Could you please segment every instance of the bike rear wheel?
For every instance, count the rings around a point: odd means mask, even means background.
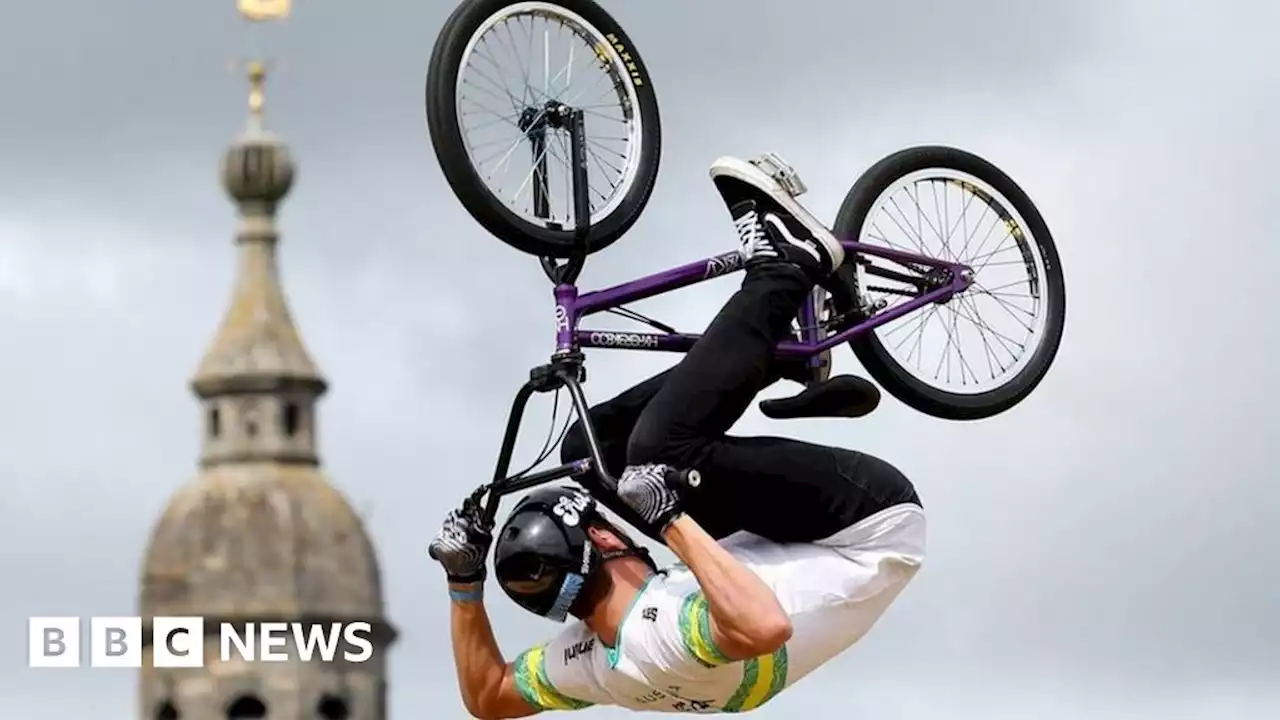
[[[619,239],[636,221],[651,195],[659,164],[661,136],[657,101],[643,61],[618,23],[593,0],[465,0],[447,20],[436,42],[426,80],[426,113],[435,153],[451,188],[473,218],[498,239],[520,251],[544,257],[568,258],[574,246],[574,214],[569,134],[563,120],[572,109],[584,112],[591,227],[586,251],[597,252]]]
[[[1044,219],[1027,194],[1006,173],[976,155],[949,147],[922,146],[896,152],[870,167],[847,194],[832,229],[841,238],[965,264],[974,269],[973,285],[944,303],[932,305],[885,324],[849,343],[869,374],[892,395],[913,409],[947,420],[976,420],[1002,413],[1025,399],[1047,374],[1060,344],[1065,322],[1065,286],[1056,246]],[[832,300],[836,313],[854,323],[867,313],[908,301],[917,291],[866,273],[866,265],[887,266],[900,273],[919,272],[867,254],[851,256],[838,272]],[[936,360],[923,361],[926,341],[944,346]]]

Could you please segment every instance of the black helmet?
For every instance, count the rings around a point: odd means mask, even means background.
[[[613,527],[599,512],[595,501],[585,490],[571,486],[539,488],[522,498],[509,515],[496,541],[494,553],[495,573],[502,588],[518,605],[536,614],[561,622],[565,620],[570,608],[603,561],[625,555],[648,556],[644,549],[636,548],[624,534],[619,532],[629,550],[600,554],[587,534],[588,524],[595,523]]]

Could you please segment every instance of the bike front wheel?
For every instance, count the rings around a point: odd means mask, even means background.
[[[658,106],[648,72],[632,41],[613,18],[592,0],[465,0],[446,21],[434,48],[426,80],[426,114],[434,150],[448,183],[472,217],[498,239],[520,251],[544,257],[567,258],[574,247],[575,212],[570,135],[563,119],[575,110],[583,112],[590,226],[586,250],[596,252],[618,240],[635,223],[653,191],[659,163],[661,136]]]

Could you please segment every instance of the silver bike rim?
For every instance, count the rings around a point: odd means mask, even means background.
[[[508,5],[482,22],[462,53],[455,90],[458,122],[470,162],[493,196],[526,221],[540,226],[566,229],[573,226],[569,139],[566,131],[551,131],[546,146],[548,176],[545,185],[552,209],[547,220],[534,215],[532,202],[533,162],[528,136],[518,127],[519,111],[551,99],[585,111],[591,224],[598,223],[618,209],[637,178],[643,139],[638,93],[625,60],[608,37],[582,17],[553,3],[532,1]],[[517,70],[515,89],[496,57],[517,58],[523,51],[534,66]],[[570,42],[568,50],[556,55],[551,48],[552,35]],[[573,90],[572,86],[584,69],[593,71],[597,75]],[[514,181],[496,191],[491,181],[499,174]],[[480,126],[467,130],[468,116],[483,117]],[[538,32],[535,26],[540,19],[559,26]],[[485,102],[505,104],[504,111],[483,108]],[[477,77],[468,81],[467,70],[477,64]],[[600,104],[602,94],[613,102]],[[506,141],[499,137],[506,130]]]
[[[1027,367],[1043,339],[1048,319],[1047,270],[1041,249],[1024,218],[1004,195],[980,178],[954,169],[932,168],[907,174],[885,189],[876,200],[861,229],[858,241],[969,265],[974,271],[974,284],[945,304],[927,306],[875,329],[879,341],[901,367],[923,383],[954,394],[975,395],[991,391],[1009,382]],[[859,270],[859,282],[866,298],[886,300],[891,308],[910,299],[876,291],[874,287],[905,287]],[[931,343],[943,348],[932,360],[925,359],[923,347]],[[901,271],[893,262],[869,256],[874,264]]]

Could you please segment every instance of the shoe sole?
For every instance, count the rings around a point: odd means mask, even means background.
[[[841,375],[809,387],[794,397],[764,400],[758,404],[763,414],[772,419],[835,417],[857,418],[868,415],[878,407],[882,396],[879,389],[868,380],[855,376]]]
[[[746,161],[730,156],[724,156],[713,162],[709,172],[710,178],[726,177],[748,184],[765,193],[787,211],[808,230],[816,241],[822,245],[832,260],[832,272],[843,263],[845,255],[843,247],[826,226],[818,220],[780,185],[776,180],[756,166]]]

